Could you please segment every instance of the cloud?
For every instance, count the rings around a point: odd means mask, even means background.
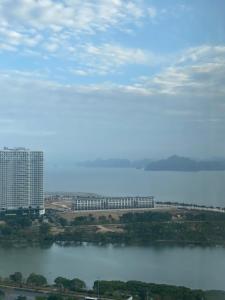
[[[155,18],[157,14],[157,11],[155,7],[148,7],[147,10],[148,13],[151,18]]]
[[[188,87],[184,88],[188,81],[185,76],[181,77],[180,72],[185,74],[190,72],[170,69],[166,71],[172,76],[170,84],[161,74],[157,75],[162,81],[154,83],[158,88],[151,83],[140,84],[136,83],[127,85],[109,83],[84,85],[70,84],[62,84],[42,78],[40,73],[34,77],[28,72],[0,72],[1,108],[0,114],[1,126],[1,139],[3,144],[12,144],[12,138],[15,144],[27,144],[45,148],[55,153],[66,152],[65,145],[72,151],[72,156],[78,156],[84,158],[96,156],[128,155],[149,156],[153,154],[162,155],[166,150],[170,153],[175,152],[198,155],[222,154],[224,150],[224,128],[225,124],[224,117],[225,110],[224,95],[207,93],[207,87],[200,93],[187,93]],[[171,82],[182,82],[182,89],[178,89],[178,93],[165,92],[165,88],[177,89]],[[158,87],[164,87],[164,94]],[[213,149],[209,148],[213,140]]]
[[[149,113],[163,116],[164,115],[186,118],[191,120],[202,119],[220,119],[225,110],[223,81],[224,75],[224,68],[210,64],[200,65],[196,65],[179,67],[175,66],[169,68],[150,79],[147,77],[142,78],[142,83],[125,84],[105,83],[83,85],[73,84],[62,84],[43,78],[41,74],[37,73],[35,77],[33,73],[19,71],[3,72],[0,73],[0,86],[2,98],[2,110],[3,116],[2,120],[12,120],[12,115],[22,115],[26,113],[27,118],[38,118],[52,113],[58,121],[64,115],[79,119],[87,116],[87,113],[92,115],[96,114],[101,119],[108,118],[108,113],[117,115],[118,113],[122,115],[130,110],[135,113],[140,109],[141,112],[140,117],[147,117]],[[79,74],[85,76],[81,70],[77,70]],[[213,80],[208,78],[209,74],[213,77]],[[211,89],[218,91],[212,93]],[[209,105],[213,100],[213,106]]]
[[[50,53],[56,51],[58,47],[63,45],[68,47],[72,46],[74,39],[79,39],[79,35],[93,35],[99,32],[105,32],[111,29],[122,30],[126,30],[129,25],[134,26],[149,16],[155,18],[156,12],[153,6],[146,11],[146,6],[143,2],[136,0],[99,0],[95,1],[89,0],[85,1],[77,0],[64,0],[60,1],[50,0],[2,0],[0,4],[0,39],[5,44],[9,46],[22,46],[27,48],[37,46],[41,49],[42,45],[44,50],[49,50]],[[57,40],[57,43],[51,42],[52,39]],[[5,46],[3,50],[8,50]]]
[[[22,32],[22,33],[19,32],[12,29],[8,26],[4,26],[4,24],[0,29],[0,42],[6,45],[7,45],[9,50],[13,49],[16,50],[16,46],[17,47],[22,45],[29,48],[30,46],[31,48],[37,45],[42,39],[41,35],[39,34],[31,34]],[[7,48],[4,49],[7,50]]]
[[[112,82],[99,84],[79,85],[71,85],[79,91],[93,91],[116,89],[128,93],[147,95],[151,96],[154,95],[181,95],[195,97],[212,96],[220,97],[224,96],[225,92],[224,82],[225,74],[225,46],[222,45],[212,46],[203,45],[198,47],[187,49],[175,56],[173,60],[152,76],[145,75],[133,80],[126,84],[115,84]],[[70,58],[71,62],[71,73],[83,77],[94,74],[98,74],[102,75],[114,72],[122,66],[135,64],[152,66],[161,59],[150,52],[134,48],[127,48],[117,45],[107,43],[97,46],[90,44],[83,44],[78,52],[74,51]],[[19,76],[21,81],[26,77],[34,77],[34,85],[39,80],[46,80],[43,73],[39,72],[25,72],[15,71],[13,72],[2,72],[1,76],[7,78],[7,76]],[[45,81],[47,86],[55,86],[54,81]],[[72,62],[77,62],[77,66],[73,69]]]
[[[192,47],[186,50],[184,50],[180,57],[178,61],[178,65],[179,63],[198,62],[198,63],[213,60],[213,62],[219,61],[224,59],[225,57],[225,46],[223,45],[213,45],[215,46],[207,45],[202,45],[198,47]]]
[[[96,74],[100,75],[104,75],[115,72],[121,67],[125,65],[152,65],[156,64],[160,61],[160,57],[148,51],[143,50],[138,48],[134,48],[124,47],[117,44],[107,43],[100,45],[94,45],[89,43],[89,44],[82,45],[79,49],[75,49],[71,56],[71,61],[73,61],[79,66],[72,70],[73,73],[81,76],[88,75]]]
[[[141,84],[139,86],[149,89],[154,93],[176,95],[180,95],[205,96],[203,95],[220,96],[225,95],[225,88],[224,84],[225,72],[225,46],[222,45],[218,46],[208,46],[204,45],[194,48],[188,49],[179,54],[171,66],[165,68],[159,73],[151,77],[144,77]]]
[[[50,71],[54,77],[61,72],[55,72],[53,65],[50,61],[55,60],[54,65],[63,65],[61,68],[64,77],[68,77],[72,74],[84,77],[96,75],[103,76],[117,72],[121,72],[122,67],[129,65],[152,65],[154,61],[159,61],[158,57],[150,52],[135,46],[131,47],[114,41],[109,36],[119,32],[127,35],[131,31],[150,18],[155,19],[157,14],[156,9],[152,6],[147,5],[144,1],[136,0],[99,0],[95,1],[67,0],[58,1],[52,0],[4,0],[0,2],[0,52],[17,52],[17,55],[24,58],[33,56],[38,61],[32,61],[32,64],[38,64],[44,68],[46,61],[50,62]]]

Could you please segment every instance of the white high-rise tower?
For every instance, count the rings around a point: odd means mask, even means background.
[[[31,209],[39,211],[40,215],[44,213],[44,205],[43,182],[43,151],[30,151],[29,149],[21,148],[5,148],[0,151],[0,212],[22,209]]]

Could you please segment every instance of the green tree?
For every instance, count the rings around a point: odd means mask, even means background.
[[[56,285],[58,288],[63,289],[61,288],[66,289],[64,288],[69,289],[70,287],[70,280],[66,278],[62,277],[57,277],[54,281]]]
[[[4,299],[5,295],[5,292],[2,290],[0,290],[0,300],[3,299]]]
[[[44,236],[49,234],[50,232],[50,225],[47,223],[42,223],[40,226],[39,230],[40,234]]]
[[[47,299],[48,300],[63,300],[64,299],[61,295],[57,295],[51,294],[53,295],[49,295]]]
[[[62,217],[60,219],[59,217],[59,222],[62,227],[64,227],[68,225],[68,223],[67,219],[66,219]]]
[[[3,225],[5,226],[2,226],[0,230],[2,235],[5,236],[11,235],[13,233],[13,229],[9,226],[7,225]]]
[[[74,291],[78,291],[82,290],[86,288],[86,286],[85,282],[77,278],[72,279],[72,280],[62,277],[57,277],[54,281],[56,285],[59,289],[66,289]]]
[[[12,274],[9,276],[10,280],[16,283],[21,283],[23,278],[21,272],[14,272],[16,273]]]
[[[43,286],[47,284],[47,279],[42,275],[37,274],[33,273],[31,273],[27,279],[27,283],[28,285],[37,286]]]
[[[20,295],[15,299],[18,300],[26,300],[28,298],[25,296]]]
[[[75,278],[71,280],[70,283],[70,289],[76,291],[83,290],[87,287],[86,286],[85,282],[77,278]]]

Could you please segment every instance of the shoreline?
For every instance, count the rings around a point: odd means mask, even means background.
[[[186,299],[193,299],[197,300],[201,299],[206,300],[216,300],[219,295],[221,300],[225,300],[225,290],[197,289],[189,288],[183,285],[179,285],[131,280],[126,281],[116,280],[95,280],[92,286],[88,287],[84,281],[78,278],[74,279],[69,279],[61,276],[56,278],[53,283],[49,284],[43,275],[32,273],[35,276],[40,276],[44,279],[45,283],[41,283],[33,285],[29,283],[27,279],[23,277],[23,273],[17,272],[21,277],[20,282],[14,282],[12,279],[8,278],[1,279],[0,284],[0,295],[8,297],[11,295],[16,296],[24,296],[39,297],[37,296],[47,297],[50,295],[76,297],[72,299],[87,299],[84,297],[96,297],[95,299],[109,300],[118,299],[128,299],[132,296],[133,297],[140,296],[144,294],[153,296],[159,299],[164,299],[164,295],[175,297],[171,299]],[[75,279],[80,285],[80,287],[76,287],[73,283]]]
[[[0,240],[0,247],[6,249],[23,249],[28,247],[31,248],[36,248],[45,249],[50,248],[56,245],[60,247],[83,247],[90,246],[103,247],[107,247],[111,246],[117,248],[122,248],[129,247],[127,248],[135,247],[146,248],[168,247],[193,248],[197,247],[204,248],[220,248],[225,249],[225,241],[222,243],[205,242],[195,241],[197,242],[191,241],[186,241],[164,240],[160,240],[151,242],[141,243],[116,243],[110,242],[102,243],[104,242],[84,241],[74,241],[60,240],[56,240],[50,243],[46,242],[43,243],[39,241],[35,241],[31,242],[14,240]]]

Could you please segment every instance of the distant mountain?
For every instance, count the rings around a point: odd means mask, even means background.
[[[173,155],[166,159],[158,160],[159,161],[150,162],[145,168],[145,170],[158,171],[208,171],[221,170],[225,170],[225,160],[216,161],[211,161],[207,160],[203,161],[197,161],[189,158],[177,156],[178,155]]]
[[[196,160],[176,155],[174,155],[167,158],[168,159],[163,159],[155,161],[148,159],[144,159],[131,161],[128,159],[120,159],[116,158],[108,159],[103,159],[89,160],[77,163],[78,166],[86,167],[101,168],[133,168],[149,170],[154,171],[204,171],[225,170],[225,159],[203,160]]]

